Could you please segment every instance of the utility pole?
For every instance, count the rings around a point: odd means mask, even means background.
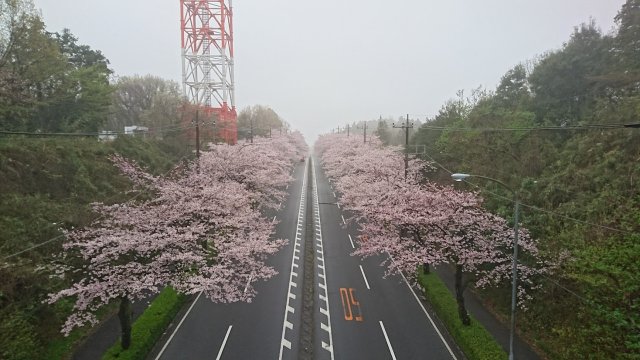
[[[360,129],[364,129],[364,143],[366,144],[367,128],[367,122],[365,121],[362,127],[359,126],[356,128]]]
[[[253,122],[253,118],[251,118],[250,121],[250,143],[253,144],[253,137],[254,133]]]
[[[363,131],[364,129],[363,135],[364,133],[364,138],[363,143],[367,144],[366,143],[367,129],[367,123],[365,120],[363,127],[364,127]]]
[[[347,124],[347,137],[349,137],[350,133],[350,126],[351,125]]]
[[[405,125],[397,126],[395,124],[391,124],[393,128],[398,128],[405,129],[405,160],[404,158],[405,166],[405,172],[404,170],[405,180],[406,180],[408,175],[408,171],[409,151],[408,145],[409,143],[409,129],[414,128],[413,123],[409,124],[409,114],[407,114],[406,119],[406,121]]]
[[[269,138],[272,138],[272,129],[270,126],[269,131]]]

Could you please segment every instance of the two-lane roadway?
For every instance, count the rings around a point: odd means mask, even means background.
[[[384,277],[384,269],[380,266],[381,258],[362,259],[349,255],[354,251],[358,234],[354,226],[346,226],[343,212],[336,203],[337,199],[316,158],[312,157],[295,167],[293,174],[295,179],[288,188],[289,196],[279,212],[269,215],[277,220],[276,237],[289,239],[289,244],[267,262],[278,271],[278,275],[268,281],[255,284],[257,296],[251,303],[216,304],[199,295],[176,319],[154,351],[150,359],[303,359],[310,358],[322,360],[350,359],[456,359],[455,353],[442,335],[416,295],[402,276]]]

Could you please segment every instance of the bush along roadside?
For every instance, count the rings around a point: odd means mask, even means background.
[[[122,347],[120,341],[113,345],[105,354],[102,358],[104,360],[114,360],[112,359],[125,360],[144,359],[154,346],[180,309],[187,297],[178,293],[173,288],[165,288],[135,322],[132,327],[132,337],[131,346],[126,351]]]
[[[494,360],[507,359],[507,355],[491,335],[475,318],[471,317],[471,325],[467,326],[463,325],[459,318],[456,301],[440,278],[435,274],[424,274],[421,270],[418,276],[420,285],[423,287],[426,298],[431,304],[438,316],[443,322],[454,339],[469,360]]]

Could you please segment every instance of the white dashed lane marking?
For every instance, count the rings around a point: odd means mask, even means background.
[[[396,360],[396,357],[391,344],[388,336],[386,330],[382,321],[379,321],[382,331],[392,358],[394,360]]]
[[[326,317],[326,322],[320,319],[320,329],[326,333],[326,338],[321,341],[322,348],[330,353],[330,360],[334,359],[333,345],[330,313],[327,290],[327,275],[325,271],[325,265],[322,232],[322,227],[320,219],[318,193],[316,173],[314,164],[312,167],[313,204],[315,226],[317,260],[318,288],[319,286],[318,296],[320,301],[319,308],[320,313]]]
[[[306,189],[308,177],[308,168],[309,164],[307,160],[305,168],[300,199],[295,239],[290,271],[290,277],[282,329],[281,342],[279,357],[280,360],[283,358],[283,353],[285,348],[290,350],[292,349],[292,345],[291,341],[287,339],[287,330],[293,330],[294,326],[293,322],[289,321],[289,314],[295,314],[295,306],[298,305],[296,300],[297,298],[293,290],[298,287],[298,274],[295,269],[299,269],[299,264],[300,258],[298,254],[300,253],[302,230],[306,204]]]
[[[370,291],[370,287],[363,269],[362,265],[359,265],[361,272],[362,275],[366,286],[368,290],[369,289]]]
[[[350,234],[348,235],[352,248],[356,249],[355,248],[355,246],[352,238]]]
[[[217,356],[216,360],[220,360],[225,347],[229,336],[232,329],[232,325],[230,325],[228,329],[222,344]]]

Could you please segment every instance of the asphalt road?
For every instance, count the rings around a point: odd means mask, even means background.
[[[455,359],[456,355],[434,324],[419,300],[404,278],[397,276],[384,277],[384,270],[380,265],[382,258],[370,258],[363,261],[358,257],[349,255],[355,250],[356,232],[345,225],[343,211],[335,204],[336,196],[321,169],[319,161],[315,161],[315,169],[320,217],[321,221],[329,292],[329,302],[332,318],[333,350],[335,358],[344,359]]]
[[[252,303],[214,304],[201,295],[178,316],[149,359],[365,359],[456,359],[456,353],[437,329],[418,298],[402,277],[384,277],[384,269],[379,266],[381,259],[362,259],[350,255],[354,249],[356,233],[344,224],[342,210],[335,204],[336,198],[317,161],[312,159],[298,165],[294,172],[295,180],[289,187],[290,195],[283,207],[275,216],[279,222],[276,229],[277,237],[289,239],[289,245],[270,259],[269,263],[280,273],[269,281],[256,284],[257,296]],[[313,275],[304,280],[305,261]],[[306,298],[303,293],[306,284]]]
[[[280,351],[286,305],[289,300],[288,294],[290,286],[291,266],[298,230],[298,218],[306,164],[301,162],[294,170],[295,181],[288,188],[290,195],[280,211],[275,215],[279,223],[276,227],[276,237],[289,239],[289,244],[267,262],[280,273],[268,281],[254,284],[258,295],[251,303],[241,303],[225,304],[213,303],[204,296],[198,297],[187,310],[178,315],[165,335],[154,350],[150,359],[278,359]],[[298,338],[298,328],[286,329],[286,337],[292,341],[292,348],[297,351],[298,342],[293,340]],[[288,315],[288,321],[293,324],[299,322],[300,311]],[[296,294],[296,287],[291,290]],[[293,299],[290,305],[295,306]]]

